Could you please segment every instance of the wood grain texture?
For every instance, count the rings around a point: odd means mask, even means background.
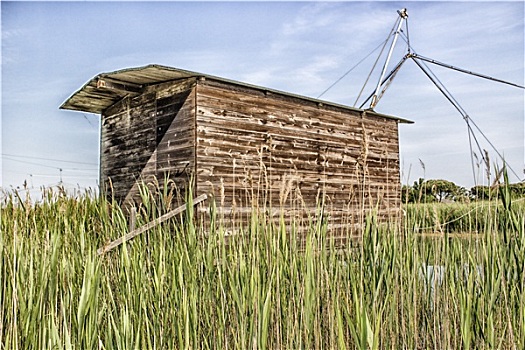
[[[124,203],[140,202],[138,187],[140,183],[156,183],[161,189],[166,180],[181,190],[187,187],[189,177],[194,173],[195,147],[195,94],[194,90],[195,78],[161,84],[149,87],[144,94],[131,99],[126,98],[107,109],[102,118],[101,157],[101,180],[108,194],[112,195],[118,201]]]
[[[245,88],[231,88],[221,83],[207,81],[197,83],[197,167],[196,171],[199,193],[211,193],[224,207],[220,215],[237,211],[242,215],[248,214],[255,203],[278,208],[288,207],[286,201],[291,201],[294,196],[301,199],[301,217],[306,218],[314,214],[319,201],[324,200],[326,210],[331,209],[330,220],[335,224],[357,217],[358,211],[377,209],[379,216],[385,217],[391,214],[391,208],[399,208],[399,175],[398,126],[395,120],[384,118],[365,112],[358,113],[332,107],[328,108],[296,99],[251,91]]]
[[[385,219],[396,214],[400,204],[400,189],[398,121],[366,111],[353,110],[332,105],[326,106],[308,99],[274,93],[209,79],[191,79],[166,82],[148,87],[140,96],[122,99],[103,114],[101,176],[105,184],[112,179],[114,193],[119,200],[133,198],[137,190],[135,181],[150,176],[168,179],[180,189],[187,188],[191,176],[194,180],[193,194],[214,196],[221,218],[232,225],[242,223],[253,211],[279,218],[278,212],[285,212],[287,224],[299,219],[306,222],[319,213],[320,202],[337,238],[362,223],[363,213],[375,210],[379,218]]]

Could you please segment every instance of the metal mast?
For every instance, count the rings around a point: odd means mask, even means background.
[[[374,95],[372,96],[372,100],[370,105],[370,109],[374,108],[378,102],[378,98],[383,78],[386,72],[388,65],[399,35],[401,27],[404,21],[408,18],[407,9],[403,7],[403,9],[396,11],[399,15],[398,23],[396,31],[395,31],[393,40],[391,45],[384,65],[380,76],[378,82]]]

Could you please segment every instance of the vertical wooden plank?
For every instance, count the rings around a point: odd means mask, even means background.
[[[194,164],[192,176],[194,181],[193,186],[194,186],[193,191],[194,194],[197,195],[199,194],[199,190],[198,165],[199,167],[197,152],[198,152],[197,147],[197,129],[198,125],[197,118],[197,98],[198,94],[199,84],[195,84],[192,94],[193,94],[193,107],[192,111],[193,127],[193,139],[194,155],[193,164]]]
[[[131,232],[135,230],[136,222],[136,213],[137,215],[136,206],[135,208],[134,206],[130,208],[129,225],[129,231]]]

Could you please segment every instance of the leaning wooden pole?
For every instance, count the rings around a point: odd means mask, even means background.
[[[132,239],[137,236],[171,218],[178,214],[183,213],[186,209],[186,205],[182,205],[156,219],[116,240],[97,250],[98,255],[101,255],[112,250],[127,241]],[[193,205],[197,205],[207,199],[207,195],[204,194],[193,199]]]

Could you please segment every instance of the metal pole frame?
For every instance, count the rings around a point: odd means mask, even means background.
[[[396,30],[394,34],[394,38],[388,53],[387,58],[383,67],[382,72],[378,81],[378,83],[370,105],[371,111],[376,106],[379,100],[378,98],[380,90],[382,85],[382,81],[385,74],[392,54],[399,36],[400,30],[404,20],[408,18],[406,7],[401,10],[396,11],[400,16],[398,25]]]

